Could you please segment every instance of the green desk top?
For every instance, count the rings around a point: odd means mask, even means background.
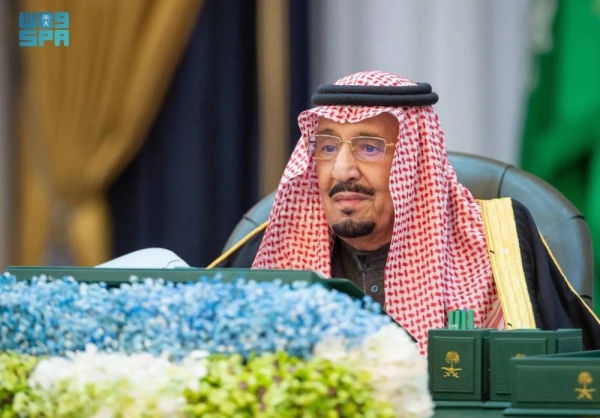
[[[497,418],[504,417],[502,409],[488,409],[464,408],[458,408],[454,409],[436,409],[435,413],[434,418],[479,418],[477,417],[486,418]]]
[[[518,418],[516,417],[508,417],[503,414],[503,409],[487,409],[465,408],[461,408],[451,409],[448,408],[444,409],[436,409],[435,413],[433,418],[501,418]],[[536,416],[542,418],[542,416]],[[534,418],[533,416],[528,418]],[[557,418],[556,416],[551,418]]]

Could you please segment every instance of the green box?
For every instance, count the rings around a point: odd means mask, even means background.
[[[258,282],[272,281],[277,279],[285,283],[291,283],[297,281],[302,281],[310,284],[318,283],[329,289],[335,289],[354,298],[361,299],[366,295],[352,282],[346,279],[328,279],[314,271],[288,270],[265,270],[222,268],[209,269],[195,268],[153,269],[92,268],[88,267],[45,267],[7,266],[6,271],[15,276],[19,280],[29,280],[35,276],[45,275],[57,279],[69,276],[80,282],[95,283],[104,282],[110,287],[114,287],[124,283],[129,283],[130,277],[135,276],[141,279],[148,278],[157,279],[161,278],[166,281],[177,282],[190,282],[197,281],[204,277],[208,279],[218,279],[224,282],[231,282],[241,278]]]
[[[600,350],[583,352],[514,358],[510,359],[511,373],[511,406],[504,411],[505,415],[536,416],[600,416]]]
[[[486,397],[486,386],[487,376],[485,364],[487,356],[486,349],[486,342],[490,329],[465,330],[443,329],[429,330],[428,358],[429,378],[430,391],[437,407],[482,407],[482,402]]]
[[[526,357],[540,355],[581,351],[583,347],[581,329],[563,329],[555,331],[529,330],[491,331],[489,335],[490,343],[490,402],[485,407],[507,407],[511,399],[511,373],[510,362],[512,357]]]
[[[580,329],[563,329],[555,331],[527,330],[500,331],[493,329],[460,330],[448,329],[429,330],[428,362],[430,381],[430,390],[437,407],[480,407],[488,409],[506,408],[510,406],[511,394],[511,371],[510,364],[511,358],[582,351],[582,335]]]

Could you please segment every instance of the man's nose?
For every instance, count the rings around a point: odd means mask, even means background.
[[[360,172],[357,165],[357,161],[352,152],[350,144],[346,143],[342,143],[339,152],[335,158],[333,166],[333,170],[332,177],[338,182],[345,182],[353,180],[357,180],[360,176]]]

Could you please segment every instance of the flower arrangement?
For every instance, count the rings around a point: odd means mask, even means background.
[[[0,417],[292,417],[309,416],[340,417],[427,417],[432,415],[433,406],[427,387],[426,363],[409,336],[388,317],[368,298],[358,301],[338,292],[300,282],[289,285],[276,281],[260,283],[239,280],[234,283],[203,279],[193,283],[172,283],[159,280],[134,280],[117,288],[108,288],[102,284],[83,284],[69,278],[58,280],[38,276],[29,281],[18,281],[7,273],[0,277]]]

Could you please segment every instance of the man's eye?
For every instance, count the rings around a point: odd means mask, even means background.
[[[376,153],[383,152],[382,148],[374,145],[365,144],[360,147],[360,151],[362,152],[369,153]]]
[[[322,147],[322,151],[326,153],[333,153],[337,151],[337,147],[333,145],[326,145]]]

